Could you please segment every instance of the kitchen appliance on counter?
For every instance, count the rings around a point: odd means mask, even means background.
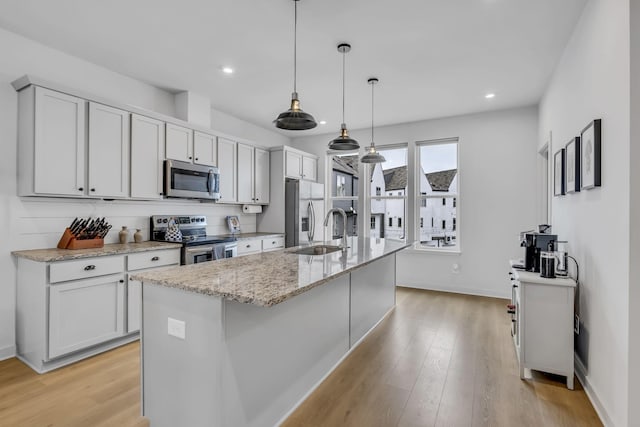
[[[285,186],[285,247],[290,247],[297,246],[317,240],[322,241],[324,240],[322,221],[324,217],[324,185],[314,182],[302,180],[286,179]]]
[[[217,167],[199,165],[172,160],[165,160],[164,190],[166,197],[217,200],[220,198],[220,175]]]
[[[531,231],[521,233],[521,246],[525,248],[524,269],[527,271],[540,272],[540,256],[542,251],[555,251],[555,242],[557,242],[557,235],[553,234],[542,233]]]
[[[207,224],[206,220],[206,216],[200,215],[155,215],[150,218],[151,240],[158,241],[166,241],[166,234],[169,224],[173,221],[178,225],[182,236],[181,265],[185,265],[216,260],[224,258],[229,258],[237,256],[237,242],[235,237],[228,237],[207,235],[206,228]]]

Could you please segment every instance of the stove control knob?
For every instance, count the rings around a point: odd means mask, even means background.
[[[162,219],[158,218],[156,222],[158,223],[162,223]]]
[[[166,218],[162,220],[164,222],[162,223],[167,223],[168,222]]]

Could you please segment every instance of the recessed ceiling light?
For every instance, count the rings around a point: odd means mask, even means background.
[[[327,122],[324,120],[320,120],[322,121],[319,121],[320,126],[321,125],[325,125]]]
[[[234,71],[233,68],[229,67],[223,67],[222,70],[223,73],[228,74],[233,74]]]
[[[485,95],[486,100],[487,99],[491,99],[495,97],[495,94],[493,93],[489,93]]]

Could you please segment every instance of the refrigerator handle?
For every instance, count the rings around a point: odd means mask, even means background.
[[[315,223],[315,214],[312,201],[309,201],[308,206],[308,211],[310,222],[308,230],[308,239],[310,243],[312,242],[314,237]]]

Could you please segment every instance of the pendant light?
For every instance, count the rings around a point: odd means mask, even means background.
[[[297,84],[297,3],[299,0],[294,0],[294,86],[292,96],[290,109],[280,114],[274,122],[277,128],[289,130],[306,130],[314,128],[318,125],[313,117],[313,116],[301,110],[298,96],[296,82]]]
[[[371,144],[367,153],[359,160],[363,163],[381,163],[387,161],[384,157],[376,151],[374,140],[374,85],[378,83],[379,80],[376,78],[370,78],[367,82],[371,85],[372,91],[372,110],[371,133]]]
[[[351,50],[351,46],[346,43],[342,43],[337,46],[338,52],[342,53],[343,59],[343,74],[342,78],[343,82],[342,89],[342,121],[340,135],[329,143],[329,148],[333,150],[352,150],[359,149],[360,147],[357,141],[349,137],[348,131],[345,122],[345,55]]]

